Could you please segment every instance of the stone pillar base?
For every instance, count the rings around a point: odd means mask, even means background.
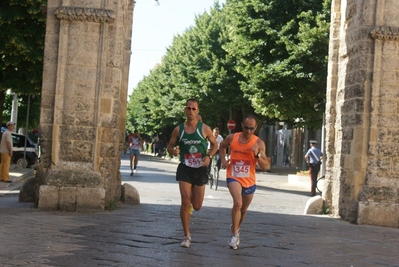
[[[104,210],[106,205],[105,202],[105,196],[106,192],[102,184],[100,174],[92,171],[76,170],[70,170],[65,169],[61,170],[48,170],[45,176],[45,185],[40,185],[39,189],[38,210],[52,210],[75,211],[85,211]]]
[[[102,188],[69,187],[51,186],[45,185],[41,185],[39,191],[39,198],[38,209],[42,211],[58,210],[69,211],[103,211],[105,207],[105,190]]]
[[[389,202],[385,203],[377,202],[363,201],[359,201],[359,211],[357,223],[360,225],[371,225],[387,227],[399,228],[399,203],[395,204]]]

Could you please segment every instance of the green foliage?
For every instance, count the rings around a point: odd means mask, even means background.
[[[326,202],[324,200],[323,203],[322,210],[320,214],[322,215],[326,215],[331,213],[330,208],[329,206],[326,206]]]
[[[142,132],[151,134],[170,133],[174,126],[185,119],[183,110],[186,99],[194,97],[200,101],[200,112],[204,121],[212,127],[218,126],[223,130],[231,112],[238,125],[244,115],[252,113],[269,122],[284,121],[296,125],[306,124],[310,128],[317,128],[321,126],[326,86],[329,24],[331,0],[289,0],[283,1],[261,0],[229,0],[222,9],[217,3],[209,12],[196,17],[195,25],[187,30],[184,34],[176,36],[159,66],[140,82],[130,97],[127,118],[127,129],[137,128]]]
[[[119,200],[116,196],[114,199],[110,201],[106,207],[106,210],[111,211],[115,210],[117,207],[118,202],[119,204]]]
[[[139,83],[130,97],[127,116],[127,129],[136,128],[151,135],[158,133],[166,135],[170,134],[176,124],[184,121],[184,108],[186,100],[193,97],[198,99],[200,103],[200,113],[204,121],[212,127],[218,126],[223,130],[229,117],[230,109],[235,114],[247,109],[251,110],[249,101],[243,97],[243,93],[240,89],[239,82],[244,78],[235,69],[235,59],[227,54],[222,45],[229,42],[228,35],[225,31],[225,17],[217,5],[209,12],[196,17],[195,26],[189,29],[182,35],[176,35],[161,64]]]
[[[5,96],[4,92],[10,87],[14,93],[15,91],[21,98],[21,106],[26,106],[27,102],[22,100],[29,94],[36,95],[40,94],[42,81],[43,61],[45,26],[46,17],[42,12],[42,6],[47,4],[47,0],[9,0],[0,2],[0,100],[0,115],[2,116],[3,103],[8,105],[9,99],[5,102]],[[35,124],[39,117],[39,109],[31,109],[31,125]],[[17,117],[19,121],[23,120],[25,125],[26,113],[18,111],[21,116]]]
[[[316,110],[314,105],[323,103],[326,89],[329,21],[329,0],[325,0],[323,6],[319,0],[308,1],[289,0],[283,1],[250,1],[230,0],[225,8],[229,19],[228,25],[231,41],[226,47],[229,53],[237,57],[237,69],[247,80],[240,85],[244,95],[250,99],[255,111],[267,117],[294,123],[299,119],[305,122],[308,127],[320,127],[324,110]]]

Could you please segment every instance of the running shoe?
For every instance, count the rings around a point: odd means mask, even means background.
[[[193,210],[194,210],[192,205],[191,203],[188,210],[189,212],[189,214],[193,214]]]
[[[137,170],[135,169],[134,168],[133,173],[137,173]]]
[[[133,170],[130,174],[130,176],[133,176]]]
[[[238,244],[239,246],[240,240],[238,233],[237,235],[233,235],[228,245],[230,248],[235,250],[238,249]]]
[[[191,236],[185,236],[184,240],[181,242],[180,246],[183,247],[189,248],[191,245]]]

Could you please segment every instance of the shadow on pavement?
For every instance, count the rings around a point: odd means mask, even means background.
[[[397,266],[397,241],[399,229],[352,225],[330,217],[302,216],[249,211],[242,227],[240,237],[241,241],[239,250],[232,250],[226,247],[229,239],[230,209],[226,208],[206,207],[192,215],[190,226],[192,237],[192,248],[179,248],[182,236],[178,205],[150,204],[130,205],[120,204],[117,210],[87,214],[56,212],[41,212],[21,206],[4,211],[0,219],[2,226],[2,243],[7,244],[0,253],[2,260],[11,266],[27,264],[33,266],[255,266]]]

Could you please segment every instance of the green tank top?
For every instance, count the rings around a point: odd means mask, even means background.
[[[197,168],[202,166],[202,158],[206,155],[207,151],[207,141],[204,137],[202,133],[202,127],[203,123],[198,121],[197,125],[197,129],[191,134],[187,134],[184,130],[184,123],[179,125],[179,138],[178,143],[180,150],[180,162],[189,167]]]

